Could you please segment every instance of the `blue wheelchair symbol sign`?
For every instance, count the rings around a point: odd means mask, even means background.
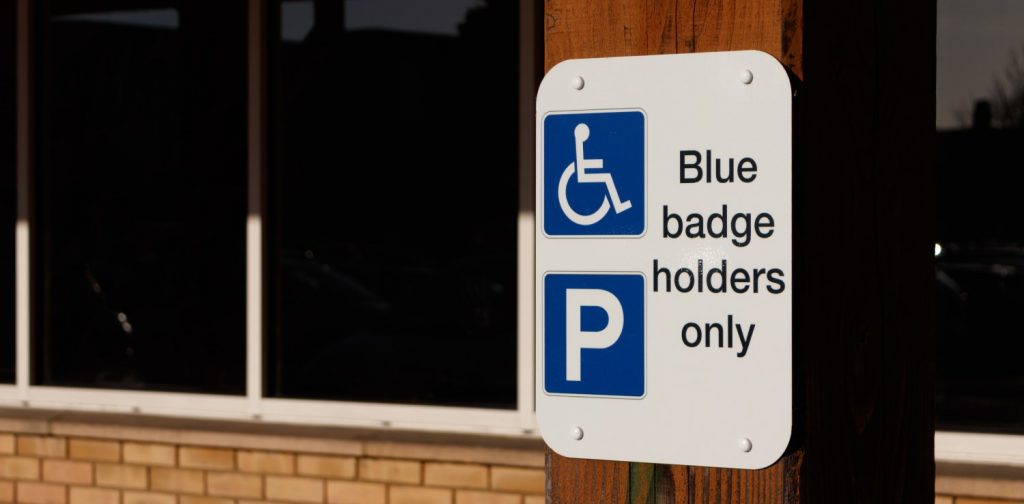
[[[642,398],[645,393],[645,336],[644,277],[639,274],[586,274],[548,273],[544,278],[543,346],[544,350],[544,390],[550,394],[588,395]]]
[[[544,156],[543,190],[544,232],[549,236],[640,236],[645,230],[645,117],[642,111],[617,111],[611,112],[563,114],[551,114],[545,117],[543,124]]]

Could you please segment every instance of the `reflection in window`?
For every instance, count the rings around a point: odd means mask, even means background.
[[[246,1],[158,0],[136,8],[129,2],[48,0],[37,3],[37,113],[35,257],[36,270],[35,383],[50,385],[230,393],[244,392],[244,343],[246,169],[245,160]]]
[[[14,309],[14,228],[16,216],[15,151],[16,104],[15,75],[16,34],[15,25],[15,1],[0,2],[0,382],[13,383],[15,378]]]
[[[938,137],[938,243],[936,247],[937,329],[937,428],[945,430],[1024,432],[1024,368],[1019,360],[1024,351],[1024,329],[1019,318],[1024,304],[1024,225],[1020,191],[1024,184],[1024,172],[1019,151],[1024,142],[1024,31],[1024,2],[1013,0],[993,0],[980,3],[964,0],[939,0],[938,7],[936,110]]]
[[[386,0],[277,1],[274,10],[280,31],[272,48],[272,163],[269,186],[269,292],[272,323],[268,332],[268,396],[515,408],[516,349],[517,85],[517,7],[512,0]]]

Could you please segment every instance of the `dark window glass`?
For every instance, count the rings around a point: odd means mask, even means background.
[[[272,164],[269,185],[269,295],[272,305],[267,370],[269,396],[509,408],[516,405],[516,320],[517,118],[517,4],[509,0],[352,0],[274,1],[272,30],[279,30],[272,45]]]
[[[1024,184],[1024,162],[1019,150],[1024,144],[1024,31],[1024,2],[1013,0],[939,0],[937,49],[938,241],[936,246],[937,330],[937,428],[945,430],[990,431],[1024,433],[1024,325],[1020,322],[1024,302],[1024,223],[1020,192]]]
[[[12,383],[15,379],[14,306],[14,230],[16,215],[15,152],[16,101],[15,80],[15,52],[16,38],[14,1],[0,2],[0,382]]]
[[[246,2],[242,0],[89,0],[46,0],[36,2],[37,56],[36,220],[34,225],[36,274],[35,384],[226,393],[244,392],[245,337],[244,333],[246,176]]]

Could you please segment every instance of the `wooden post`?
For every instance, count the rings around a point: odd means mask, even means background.
[[[933,370],[934,117],[935,3],[931,0],[834,2],[806,0],[545,0],[545,68],[571,58],[686,52],[758,49],[775,55],[794,76],[794,198],[795,220],[794,267],[795,426],[789,451],[772,467],[757,471],[574,460],[548,453],[548,501],[552,503],[758,503],[933,502],[934,467]]]

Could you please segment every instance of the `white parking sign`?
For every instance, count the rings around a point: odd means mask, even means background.
[[[543,438],[556,452],[573,457],[742,468],[766,467],[782,456],[790,438],[792,411],[792,227],[791,90],[787,73],[773,57],[753,50],[740,52],[575,60],[560,63],[546,75],[537,96],[537,229],[536,233],[537,337],[537,414]]]

